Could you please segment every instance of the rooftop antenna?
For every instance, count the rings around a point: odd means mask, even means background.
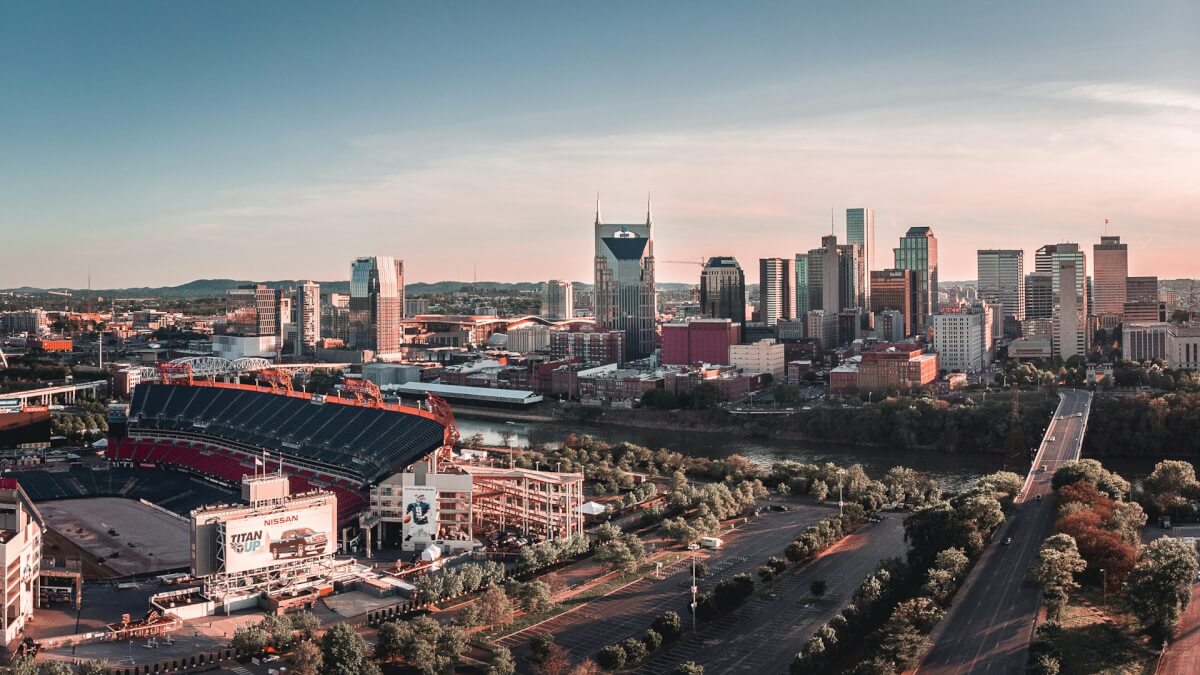
[[[831,205],[831,235],[835,235],[835,214],[836,208]]]
[[[1108,234],[1108,229],[1109,219],[1107,218],[1106,217],[1104,221],[1105,225],[1105,235],[1107,238]]]

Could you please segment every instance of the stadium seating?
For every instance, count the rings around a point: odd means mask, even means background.
[[[230,490],[172,471],[112,467],[104,469],[74,467],[67,471],[25,470],[7,472],[6,477],[16,478],[34,503],[49,500],[111,496],[145,500],[185,516],[200,505],[234,501],[234,493]]]

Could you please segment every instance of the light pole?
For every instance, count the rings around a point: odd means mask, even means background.
[[[1102,577],[1103,601],[1104,612],[1107,613],[1107,574],[1105,568],[1101,568]]]
[[[695,552],[699,547],[697,543],[693,543],[688,545],[688,549],[691,553],[692,573],[691,593],[692,599],[690,605],[693,621],[693,630],[697,630],[697,620],[696,616],[697,604],[696,563]]]
[[[844,514],[843,487],[845,470],[843,469],[838,469],[839,481],[839,516],[845,515]]]

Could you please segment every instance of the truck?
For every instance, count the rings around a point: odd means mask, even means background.
[[[701,547],[711,549],[718,549],[722,548],[724,543],[722,539],[717,537],[702,537],[699,541]]]
[[[273,558],[277,560],[282,556],[303,557],[322,554],[325,550],[328,540],[326,534],[322,532],[316,532],[311,528],[303,527],[288,530],[277,540],[270,543],[269,548]]]

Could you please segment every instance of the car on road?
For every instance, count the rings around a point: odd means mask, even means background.
[[[1035,496],[1035,500],[1036,502],[1040,502],[1043,500],[1043,496],[1039,494]]]
[[[326,534],[322,532],[317,532],[311,528],[304,527],[286,530],[279,539],[270,543],[269,548],[273,558],[277,559],[285,555],[297,557],[305,557],[309,555],[318,555],[324,552],[328,542]]]
[[[1042,464],[1039,469],[1040,472],[1046,472],[1048,468],[1046,464]]]
[[[1007,546],[1012,544],[1012,537],[1006,537],[1003,541],[1003,545]]]
[[[1048,442],[1052,443],[1056,441],[1056,437],[1054,436],[1050,436],[1048,440]]]

